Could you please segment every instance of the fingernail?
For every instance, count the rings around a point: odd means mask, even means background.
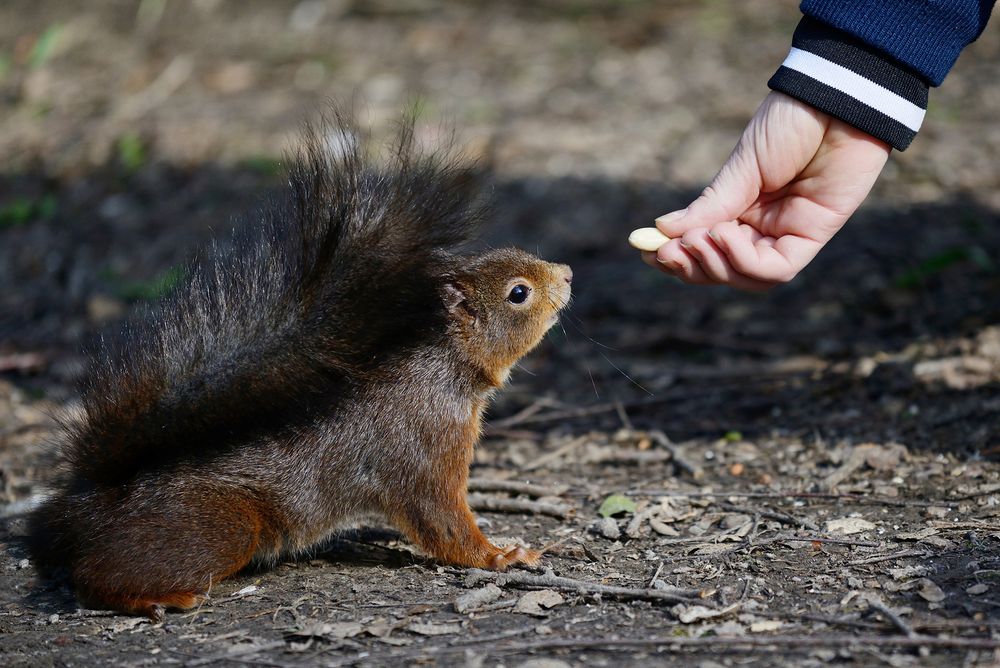
[[[663,265],[667,268],[673,271],[679,270],[680,266],[676,261],[670,260],[666,260],[657,258],[657,262]]]
[[[714,241],[718,242],[721,240],[719,235],[715,230],[711,230],[708,232],[708,236]]]
[[[687,208],[680,210],[668,213],[658,217],[655,220],[656,223],[666,224],[678,220],[687,214]]]
[[[693,245],[687,242],[683,239],[680,239],[679,243],[684,249],[688,249],[689,250],[693,248]]]

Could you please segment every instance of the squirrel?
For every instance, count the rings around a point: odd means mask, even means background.
[[[506,381],[513,365],[539,343],[570,299],[572,270],[510,247],[471,254],[464,251],[483,212],[470,172],[452,152],[418,150],[412,120],[403,122],[387,158],[368,155],[348,114],[335,110],[335,119],[307,127],[290,171],[287,202],[271,204],[227,249],[217,247],[193,261],[179,287],[149,314],[123,325],[121,335],[95,345],[84,384],[80,417],[67,423],[61,446],[68,470],[53,495],[29,517],[28,546],[42,573],[67,575],[82,605],[162,619],[166,610],[192,608],[206,599],[212,585],[253,563],[267,565],[317,546],[338,531],[369,517],[381,517],[434,559],[453,565],[502,570],[513,564],[536,565],[542,554],[518,545],[498,548],[480,531],[466,499],[469,469],[489,399]]]

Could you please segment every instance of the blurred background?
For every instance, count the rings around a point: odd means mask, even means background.
[[[0,425],[32,420],[37,402],[66,405],[82,370],[80,343],[171,289],[186,258],[212,238],[224,240],[282,185],[282,160],[303,121],[316,118],[326,98],[352,101],[376,136],[384,135],[407,103],[420,102],[419,133],[429,140],[451,125],[463,146],[486,166],[494,214],[485,236],[492,243],[515,244],[575,267],[576,306],[546,345],[526,361],[494,414],[502,418],[543,395],[566,407],[622,401],[638,426],[658,425],[675,437],[822,433],[836,439],[899,439],[910,445],[988,454],[999,448],[1000,310],[1000,171],[996,166],[1000,143],[1000,41],[995,24],[962,58],[942,89],[933,91],[925,128],[909,151],[894,156],[865,208],[797,281],[763,296],[679,285],[646,268],[624,244],[628,231],[693,198],[719,167],[766,91],[766,81],[785,55],[799,15],[794,0],[566,0],[497,2],[410,0],[96,0],[84,3],[6,0],[0,8]],[[563,429],[616,425],[616,414],[596,412],[582,422],[551,425]]]
[[[963,55],[942,89],[932,91],[925,127],[909,150],[893,156],[867,204],[795,281],[763,295],[681,285],[646,267],[626,244],[627,233],[694,198],[724,161],[785,55],[799,17],[796,0],[441,0],[1,0],[0,5],[0,514],[14,519],[0,524],[0,646],[29,665],[77,655],[139,665],[180,661],[208,651],[203,633],[245,649],[249,635],[286,639],[290,613],[309,597],[303,620],[364,616],[403,598],[407,615],[444,600],[433,619],[448,621],[463,577],[381,561],[287,564],[259,582],[264,593],[149,631],[76,614],[70,593],[41,583],[18,542],[18,516],[54,476],[56,416],[77,406],[76,384],[86,373],[80,347],[156,301],[181,279],[184,262],[211,240],[223,244],[282,188],[284,160],[303,122],[317,119],[328,97],[351,103],[376,137],[386,137],[404,107],[419,102],[418,137],[434,144],[449,127],[483,170],[493,208],[484,241],[519,246],[574,267],[574,305],[541,346],[521,363],[495,404],[471,474],[541,483],[575,509],[568,519],[487,513],[491,535],[524,537],[536,545],[568,543],[550,558],[560,574],[648,588],[660,574],[672,584],[719,588],[717,599],[783,621],[782,633],[880,628],[870,613],[845,608],[860,590],[879,591],[921,632],[995,631],[998,509],[1000,431],[1000,18]],[[659,606],[575,596],[573,602],[549,612],[551,627],[530,625],[512,634],[576,633],[586,637],[745,633],[733,615],[686,632]],[[624,492],[645,507],[664,492],[705,494],[672,526],[677,537],[634,534],[632,518],[593,534],[602,498]],[[870,664],[877,660],[897,666],[974,664],[970,654],[850,647],[838,641],[832,650],[786,655],[783,665]],[[823,537],[781,545],[777,536],[805,528],[825,535],[846,514],[870,527],[862,542]],[[527,621],[498,608],[458,633],[500,638]],[[386,657],[388,636],[345,644]],[[629,665],[661,665],[666,654],[628,661],[624,654],[610,659]],[[721,493],[757,493],[743,507]],[[768,648],[760,660],[781,666],[783,657]],[[452,642],[446,634],[419,647]],[[285,641],[272,652],[284,664]]]

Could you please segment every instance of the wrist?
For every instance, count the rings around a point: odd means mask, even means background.
[[[850,35],[806,17],[795,31],[792,48],[787,58],[768,83],[773,90],[786,94],[852,126],[901,151],[908,146],[920,128],[927,106],[928,86],[922,78],[888,56],[866,45]]]

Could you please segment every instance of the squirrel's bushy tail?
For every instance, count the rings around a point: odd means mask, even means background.
[[[191,265],[185,282],[148,317],[124,326],[121,337],[98,345],[83,392],[84,417],[69,428],[65,450],[77,485],[111,486],[128,480],[137,473],[187,457],[207,456],[252,437],[301,424],[333,396],[342,396],[360,377],[442,329],[441,278],[448,270],[450,256],[467,238],[481,211],[469,171],[452,151],[421,152],[416,145],[412,119],[402,122],[388,156],[370,156],[367,142],[346,113],[335,109],[323,122],[307,128],[290,172],[288,202],[270,206],[224,250],[217,246]]]

